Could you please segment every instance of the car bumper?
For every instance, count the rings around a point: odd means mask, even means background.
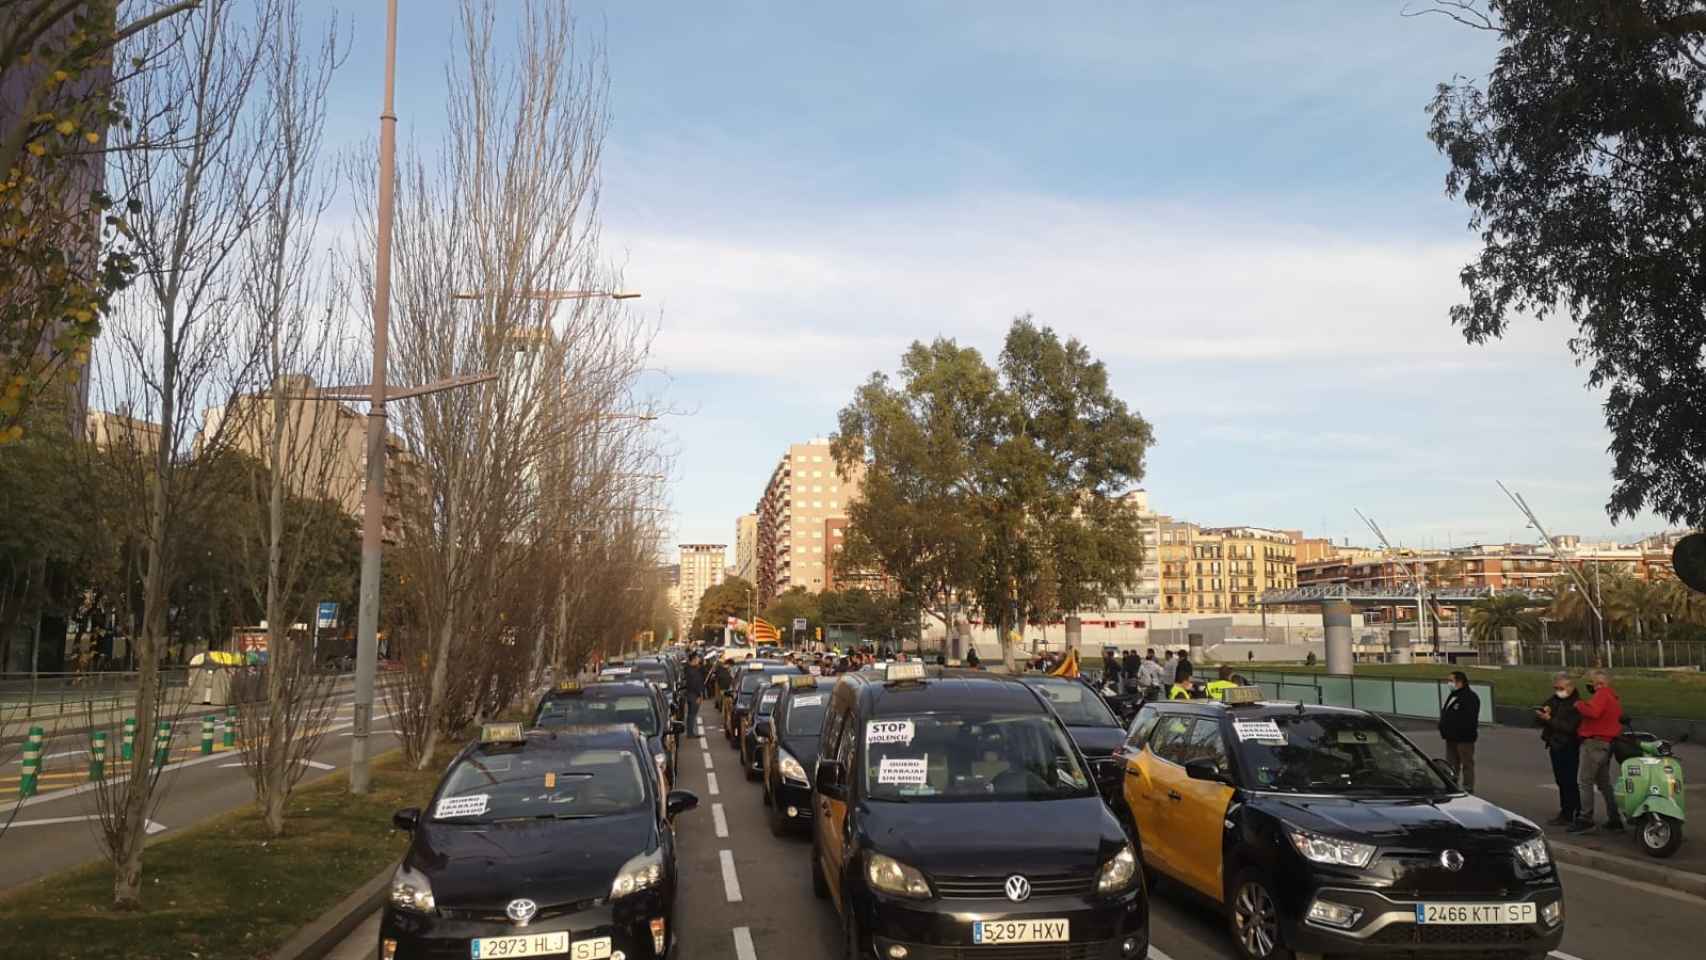
[[[396,960],[470,960],[472,941],[479,938],[519,936],[567,931],[572,943],[610,936],[612,951],[621,951],[629,960],[663,957],[667,951],[657,951],[650,920],[665,919],[666,946],[676,937],[666,904],[659,897],[641,897],[620,907],[604,904],[553,917],[548,910],[542,911],[543,917],[523,927],[492,919],[460,919],[412,914],[386,907],[382,916],[378,955]],[[387,943],[395,943],[394,952],[386,954]]]
[[[812,792],[810,787],[785,780],[779,780],[772,790],[772,803],[785,824],[796,824],[802,829],[808,829],[813,817]]]
[[[1374,890],[1324,887],[1312,897],[1352,907],[1362,912],[1349,930],[1338,930],[1307,919],[1305,914],[1291,920],[1286,929],[1287,944],[1297,952],[1342,955],[1390,956],[1396,954],[1499,956],[1522,957],[1544,954],[1559,947],[1564,935],[1563,895],[1560,887],[1542,888],[1503,902],[1534,902],[1537,920],[1531,924],[1482,924],[1468,925],[1416,924],[1417,901],[1392,899]],[[1548,925],[1545,918],[1547,906],[1557,904],[1557,923]],[[1465,902],[1490,902],[1495,898],[1463,898]],[[1434,904],[1455,898],[1438,897],[1426,901]]]
[[[1004,900],[934,900],[921,902],[874,896],[863,918],[877,958],[889,958],[892,946],[904,947],[907,960],[958,960],[962,958],[1010,956],[1022,950],[1025,956],[1070,958],[1074,960],[1125,960],[1146,955],[1148,944],[1147,904],[1140,887],[1113,898],[1037,898],[1020,906]],[[1063,919],[1069,922],[1068,942],[1020,945],[981,945],[973,943],[973,924],[980,920]]]

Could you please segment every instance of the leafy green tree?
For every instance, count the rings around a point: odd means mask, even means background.
[[[1433,10],[1496,35],[1502,45],[1486,84],[1462,79],[1441,85],[1431,107],[1430,139],[1450,161],[1445,190],[1467,204],[1483,250],[1460,274],[1468,298],[1449,314],[1471,344],[1501,338],[1515,315],[1566,316],[1576,330],[1569,343],[1591,386],[1606,390],[1605,419],[1613,439],[1613,488],[1606,508],[1613,519],[1633,517],[1645,508],[1692,526],[1706,525],[1706,321],[1706,13],[1697,0],[1438,0]]]
[[[1521,594],[1500,594],[1477,600],[1469,609],[1469,624],[1472,636],[1478,644],[1490,644],[1502,640],[1502,630],[1507,627],[1515,627],[1523,639],[1530,639],[1538,635],[1540,625],[1534,602]]]
[[[780,594],[766,607],[761,615],[764,619],[778,628],[784,642],[792,641],[792,622],[798,618],[807,620],[806,637],[811,638],[815,629],[823,625],[823,616],[820,604],[820,595],[811,593],[805,587],[796,585]]]
[[[862,497],[850,507],[849,564],[871,559],[900,586],[901,596],[939,614],[956,600],[971,600],[1005,637],[1021,623],[1044,623],[1059,611],[1091,608],[1134,588],[1142,553],[1137,518],[1121,495],[1142,479],[1151,426],[1110,391],[1106,370],[1078,340],[1065,340],[1023,316],[1012,323],[996,368],[989,367],[978,352],[946,339],[914,344],[903,357],[899,384],[878,373],[862,386],[842,414],[832,450],[844,476],[863,465]]]
[[[749,581],[739,577],[728,577],[721,583],[707,589],[698,602],[692,628],[696,639],[700,638],[709,639],[713,631],[719,638],[729,616],[748,619],[751,612],[751,605],[755,597],[755,589]]]

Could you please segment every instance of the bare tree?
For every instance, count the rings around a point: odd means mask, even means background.
[[[108,422],[119,436],[102,439],[119,460],[123,495],[112,504],[128,534],[143,545],[142,621],[134,638],[139,674],[135,713],[141,731],[151,730],[161,709],[160,660],[167,642],[169,598],[184,545],[183,516],[229,474],[216,468],[234,438],[237,416],[212,417],[198,432],[195,411],[212,405],[240,411],[237,400],[251,383],[258,356],[242,349],[238,313],[245,237],[260,217],[273,159],[249,107],[259,67],[261,38],[268,36],[281,0],[240,5],[232,0],[208,0],[182,20],[182,36],[161,50],[159,36],[143,30],[131,42],[154,58],[154,66],[126,83],[122,94],[144,121],[119,130],[113,171],[135,210],[129,225],[140,278],[119,303],[98,361],[105,407],[126,417]],[[156,781],[147,751],[137,750],[114,803],[102,807],[102,827],[114,873],[114,902],[123,908],[140,905],[146,818]]]
[[[334,401],[320,402],[312,393],[316,382],[342,377],[355,366],[344,349],[343,294],[336,262],[318,248],[318,225],[335,192],[320,162],[326,95],[340,56],[335,27],[326,31],[315,49],[305,49],[297,11],[287,4],[272,23],[262,67],[256,114],[263,138],[268,177],[256,226],[247,237],[241,300],[247,318],[246,348],[256,356],[264,393],[242,398],[236,445],[248,454],[252,510],[247,554],[249,575],[268,627],[268,662],[238,685],[246,742],[242,756],[269,831],[282,834],[286,804],[330,718],[333,677],[318,671],[306,637],[292,626],[311,617],[315,600],[305,576],[310,560],[329,551],[330,541],[348,532],[340,514],[358,501],[360,469],[352,452],[361,447],[360,420]]]

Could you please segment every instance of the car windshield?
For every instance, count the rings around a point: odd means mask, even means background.
[[[747,696],[757,691],[760,687],[769,682],[769,677],[766,671],[749,671],[742,676],[739,685],[739,693],[743,696]]]
[[[1241,760],[1257,788],[1302,793],[1329,793],[1434,794],[1452,789],[1421,751],[1384,723],[1371,716],[1352,714],[1284,714],[1249,720],[1234,719],[1234,737]]]
[[[534,726],[555,727],[582,725],[632,724],[647,736],[657,735],[659,728],[654,702],[648,694],[635,693],[609,697],[586,695],[554,698],[541,704],[534,722]]]
[[[866,723],[865,788],[868,798],[881,801],[991,801],[1044,800],[1095,796],[1090,781],[1059,724],[1048,714],[1000,714],[943,712],[879,718]]]
[[[669,680],[669,670],[665,665],[656,663],[648,663],[635,666],[634,672],[648,679],[667,684]]]
[[[1047,698],[1064,723],[1070,726],[1119,727],[1119,722],[1100,697],[1081,682],[1074,680],[1036,681],[1030,684]]]
[[[647,800],[641,766],[632,752],[620,749],[589,749],[577,751],[522,751],[471,755],[462,759],[448,773],[431,812],[433,821],[458,825],[482,824],[508,820],[596,817],[644,810]]]
[[[791,736],[818,736],[821,732],[823,720],[827,710],[826,699],[827,695],[823,693],[796,693],[789,699],[786,714],[786,733]]]

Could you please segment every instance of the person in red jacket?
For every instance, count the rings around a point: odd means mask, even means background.
[[[1602,668],[1591,672],[1594,689],[1591,698],[1581,700],[1575,708],[1582,718],[1576,734],[1582,739],[1577,779],[1580,796],[1578,819],[1567,829],[1571,834],[1594,830],[1595,787],[1604,798],[1608,816],[1604,829],[1621,830],[1623,825],[1617,809],[1611,781],[1612,771],[1612,742],[1621,732],[1622,706],[1612,685],[1610,673]]]

